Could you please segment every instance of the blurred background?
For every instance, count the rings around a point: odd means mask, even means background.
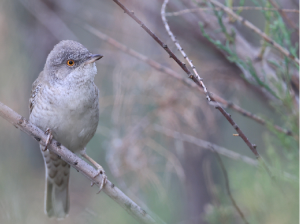
[[[92,52],[105,55],[97,64],[98,73],[94,81],[100,90],[100,119],[97,132],[87,147],[87,153],[103,166],[109,179],[133,200],[146,210],[151,211],[167,223],[244,223],[227,194],[223,173],[215,153],[180,136],[184,134],[213,143],[253,159],[254,155],[240,138],[233,136],[235,130],[219,112],[207,103],[205,95],[141,61],[96,36],[85,28],[87,24],[132,49],[186,77],[184,72],[150,36],[112,1],[44,0],[0,0],[0,101],[28,119],[29,113],[28,105],[32,84],[42,70],[48,54],[60,40],[71,39],[80,42]],[[222,25],[216,28],[208,23],[215,21],[218,16],[235,31],[235,38],[245,39],[251,50],[237,51],[237,58],[247,58],[252,51],[258,55],[264,45],[260,37],[237,22],[228,20],[228,15],[207,10],[167,18],[171,29],[194,64],[210,91],[267,120],[267,125],[262,125],[229,108],[227,110],[271,167],[275,181],[268,175],[262,166],[252,166],[242,161],[221,156],[227,171],[232,195],[249,223],[299,223],[298,164],[299,158],[298,104],[299,82],[298,69],[292,61],[276,52],[268,44],[262,61],[267,62],[267,57],[276,58],[271,71],[262,65],[254,64],[262,85],[256,78],[247,76],[251,67],[245,68],[242,63],[229,57],[227,49],[221,49],[201,31],[201,27],[206,28],[206,34],[216,40],[223,35]],[[44,214],[44,164],[37,142],[1,118],[0,125],[0,223],[57,223]],[[139,223],[102,192],[96,196],[97,187],[90,188],[89,180],[72,168],[70,182],[70,215],[62,223]],[[277,12],[258,11],[241,11],[242,16],[263,30],[268,26],[270,35],[298,57],[298,32]],[[167,34],[160,15],[162,1],[122,0],[124,4],[131,10],[160,38],[167,44],[180,60],[184,60]],[[204,2],[174,0],[169,3],[166,11],[170,12],[199,7],[212,7]],[[249,1],[244,2],[236,1],[226,4],[273,7],[267,1]],[[300,5],[296,0],[278,2],[281,8],[298,9]],[[292,131],[292,136],[276,131],[272,123]],[[288,18],[297,24],[299,18],[297,13],[287,13]],[[287,172],[294,178],[286,178],[283,172]],[[249,56],[251,62],[257,59]]]

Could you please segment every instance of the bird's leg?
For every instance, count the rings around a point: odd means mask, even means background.
[[[42,149],[42,151],[46,151],[47,149],[47,147],[51,141],[53,137],[53,136],[50,129],[48,127],[45,133],[49,136],[47,136],[46,145],[44,149]]]
[[[81,156],[83,157],[93,164],[97,169],[97,173],[94,177],[94,178],[101,174],[102,176],[102,182],[101,180],[99,191],[98,190],[97,194],[100,193],[103,188],[104,184],[106,184],[107,180],[107,175],[106,177],[105,172],[102,166],[100,165],[90,157],[86,154],[86,148],[85,148],[81,151],[80,152]],[[91,186],[95,185],[94,184],[92,181]]]

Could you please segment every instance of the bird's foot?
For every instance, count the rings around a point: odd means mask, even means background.
[[[100,184],[99,191],[96,193],[99,194],[103,188],[104,184],[106,184],[107,180],[107,177],[104,170],[101,165],[97,164],[96,169],[97,167],[97,174],[93,177],[95,178],[100,175],[102,175],[102,179]]]
[[[101,174],[102,175],[102,179],[100,184],[99,191],[96,193],[99,194],[103,188],[104,184],[106,184],[107,180],[107,175],[106,177],[105,172],[101,165],[97,164],[97,174],[93,177],[95,178]],[[91,188],[95,183],[96,182],[91,182]]]
[[[95,178],[100,175],[102,175],[102,179],[100,184],[99,191],[96,193],[98,194],[100,193],[107,181],[107,177],[104,170],[102,166],[100,165],[85,153],[85,151],[84,149],[81,153],[82,157],[84,157],[85,158],[95,166],[97,170],[97,171],[96,175],[92,178]],[[93,186],[95,183],[96,182],[91,182],[91,186]]]
[[[53,136],[51,131],[48,127],[45,133],[45,134],[49,135],[47,136],[46,145],[44,149],[42,149],[42,151],[46,151],[48,146],[53,138]]]

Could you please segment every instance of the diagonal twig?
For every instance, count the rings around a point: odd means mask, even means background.
[[[220,104],[216,103],[214,103],[215,108],[219,110],[222,114],[229,122],[232,125],[239,135],[247,145],[254,154],[258,160],[259,159],[261,158],[256,148],[256,145],[251,143],[250,141],[231,117],[231,115],[226,112],[221,106]],[[172,40],[175,40],[177,44],[175,45],[179,47],[181,48],[178,48],[183,55],[186,55],[176,39],[170,29],[168,25],[167,21],[165,17],[165,7],[169,0],[164,0],[164,2],[162,6],[161,15],[167,31],[168,33],[172,38]],[[208,101],[216,102],[216,101],[211,95],[210,98],[207,98]],[[191,65],[195,74],[198,74],[196,70],[194,65],[191,63]],[[191,62],[191,60],[185,59]],[[193,79],[192,79],[193,81],[195,80]],[[201,87],[203,87],[202,84]]]
[[[53,34],[56,39],[60,40],[68,38],[71,39],[75,40],[79,39],[76,36],[68,27],[57,15],[54,11],[50,10],[48,6],[42,1],[36,0],[32,1],[24,0],[19,0],[19,1],[28,11],[29,12],[47,29]]]
[[[168,46],[161,41],[141,20],[136,16],[135,16],[134,12],[129,11],[126,7],[117,0],[113,0],[116,4],[124,10],[124,13],[126,13],[140,25],[161,47],[163,47],[170,57],[174,59],[177,63],[187,74],[199,87],[203,88],[203,87],[197,78],[187,69],[186,65],[179,60],[175,55],[168,47]],[[215,108],[219,110],[222,114],[234,128],[237,132],[239,135],[250,149],[253,152],[257,159],[261,158],[256,148],[256,145],[251,143],[249,140],[239,127],[231,117],[230,113],[229,115],[219,104],[214,106],[216,107]],[[212,100],[211,101],[215,102],[214,98],[211,96],[208,97]]]
[[[132,216],[140,222],[142,223],[149,224],[160,223],[155,220],[144,210],[134,202],[119,189],[113,184],[108,180],[107,181],[103,188],[103,192],[116,202]],[[54,138],[49,144],[47,148],[52,152],[56,154],[69,164],[74,168],[79,171],[87,177],[94,183],[100,186],[102,175],[96,175],[97,173],[96,169],[80,158],[58,142]],[[47,135],[40,129],[25,119],[25,118],[18,114],[10,108],[0,102],[0,116],[2,117],[19,129],[32,137],[42,145],[45,146],[46,144]]]
[[[217,152],[222,155],[226,157],[234,160],[238,160],[252,166],[257,166],[259,165],[258,161],[249,157],[245,156],[233,151],[223,147],[201,139],[196,138],[196,137],[178,132],[164,127],[156,124],[154,124],[153,129],[158,132],[165,135],[184,142],[188,142],[198,146],[202,148]]]
[[[183,55],[184,59],[188,62],[192,69],[194,73],[194,75],[200,83],[206,95],[206,97],[209,102],[212,101],[210,98],[209,94],[205,85],[199,75],[195,67],[192,62],[188,57],[179,43],[176,39],[174,35],[170,29],[169,24],[168,26],[167,20],[165,16],[165,9],[167,4],[169,0],[165,0],[162,5],[161,10],[161,16],[167,32],[179,51]]]
[[[298,13],[299,15],[299,10],[297,9],[286,9],[274,8],[260,7],[242,6],[233,6],[235,7],[230,7],[230,9],[240,11],[252,10],[265,11],[279,11],[293,13]],[[220,8],[216,8],[214,9],[206,7],[200,7],[196,8],[186,9],[174,12],[170,12],[166,13],[166,16],[177,16],[189,13],[197,12],[202,11],[223,10]]]
[[[122,51],[146,63],[155,69],[168,75],[169,75],[178,80],[187,86],[196,90],[202,93],[204,93],[203,89],[189,79],[182,76],[178,73],[168,67],[164,66],[161,64],[134,50],[119,42],[114,39],[103,33],[97,29],[87,24],[84,24],[84,28],[101,39],[112,45]],[[247,117],[257,122],[262,125],[266,126],[268,122],[262,118],[257,115],[252,113],[229,101],[211,92],[210,94],[216,101],[220,103],[224,106],[232,109],[246,117]],[[274,129],[285,134],[289,136],[293,136],[297,141],[298,136],[294,135],[290,130],[287,130],[277,125],[273,125]]]
[[[153,127],[154,130],[165,135],[184,142],[188,142],[198,146],[204,149],[208,149],[209,150],[218,152],[219,154],[231,159],[241,161],[249,165],[254,166],[258,166],[259,162],[256,160],[246,156],[240,154],[236,152],[210,142],[197,138],[193,136],[178,132],[164,127],[156,124]],[[293,181],[299,182],[299,181],[298,177],[284,171],[282,171],[283,177]]]

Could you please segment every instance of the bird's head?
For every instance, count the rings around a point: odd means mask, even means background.
[[[45,74],[50,82],[78,82],[78,80],[88,80],[93,79],[97,72],[97,69],[94,62],[102,58],[103,56],[99,54],[93,54],[88,51],[83,45],[75,41],[69,40],[63,40],[54,46],[53,50],[48,55],[44,69]]]

